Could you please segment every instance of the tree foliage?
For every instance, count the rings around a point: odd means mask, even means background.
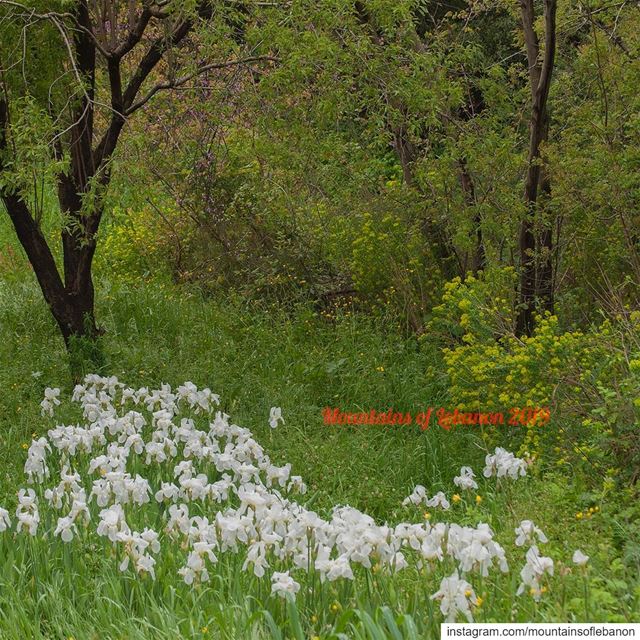
[[[309,297],[325,307],[353,299],[366,306],[389,304],[412,331],[420,332],[447,279],[474,274],[500,283],[504,266],[520,272],[519,284],[502,292],[510,307],[511,329],[530,334],[535,311],[555,309],[568,324],[591,320],[596,307],[636,304],[640,269],[638,238],[638,9],[628,2],[503,1],[351,0],[248,2],[63,2],[55,6],[2,1],[3,164],[0,181],[5,205],[14,222],[25,219],[42,252],[61,263],[60,296],[86,300],[61,325],[66,336],[82,333],[87,316],[94,336],[92,278],[78,275],[92,263],[98,237],[105,241],[99,267],[131,275],[164,273],[177,282],[198,282],[205,290],[234,289],[253,298],[274,297],[283,303]],[[57,210],[61,217],[62,253],[41,228]],[[34,268],[50,305],[55,306],[41,270]],[[24,243],[34,267],[42,258]]]

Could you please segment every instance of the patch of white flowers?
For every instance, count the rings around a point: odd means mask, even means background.
[[[436,508],[438,507],[447,510],[450,508],[450,504],[442,491],[438,492],[431,498],[428,497],[425,487],[421,485],[416,485],[416,486],[411,494],[403,500],[402,505],[406,506],[410,504],[417,505],[423,504],[429,507]]]
[[[515,542],[516,546],[522,546],[526,544],[534,545],[538,542],[543,543],[549,542],[544,533],[530,520],[523,520],[519,526],[515,530],[516,538]]]
[[[270,574],[272,595],[293,597],[302,587],[290,572],[317,572],[322,583],[355,579],[356,566],[394,573],[410,566],[429,569],[444,561],[457,567],[433,596],[448,620],[455,620],[459,612],[472,621],[472,609],[478,600],[466,578],[475,573],[486,577],[491,570],[509,571],[505,553],[487,523],[475,527],[429,522],[378,525],[371,517],[349,506],[336,506],[327,521],[289,497],[307,492],[302,478],[291,474],[291,464],[276,466],[249,430],[230,422],[228,415],[218,410],[219,396],[188,382],[174,390],[166,384],[155,390],[128,388],[114,377],[89,376],[73,390],[72,401],[79,403],[85,423],[81,425],[58,425],[31,443],[24,468],[28,483],[37,487],[19,490],[14,531],[37,535],[40,522],[39,503],[54,513],[51,529],[39,533],[70,543],[77,537],[97,535],[115,548],[119,569],[155,578],[155,569],[163,549],[183,559],[177,573],[187,585],[207,582],[222,554],[238,554],[244,569],[259,578]],[[543,533],[528,520],[516,528],[517,545],[530,544],[520,590],[529,587],[536,598],[540,596],[542,576],[553,572],[553,560],[540,556],[535,543],[547,541]],[[526,474],[526,463],[500,447],[487,457],[483,475],[516,478]],[[449,502],[442,491],[429,498],[425,487],[418,485],[402,504],[450,509]],[[60,402],[58,389],[47,389],[41,406],[43,415],[52,416]],[[462,489],[477,489],[473,469],[464,466],[453,482]],[[9,513],[0,507],[0,533],[12,530]],[[279,407],[272,407],[269,420],[271,428],[283,421]],[[576,556],[573,561],[580,565],[583,556]],[[144,525],[153,522],[156,530]]]
[[[278,425],[279,420],[284,424],[284,419],[282,416],[282,412],[280,407],[272,407],[270,410],[269,426],[274,430]]]
[[[589,560],[589,556],[585,555],[581,550],[577,549],[574,553],[572,557],[572,562],[578,566],[582,567],[586,566]],[[0,514],[0,520],[1,518],[1,512]]]
[[[525,590],[526,587],[537,602],[545,590],[541,583],[542,578],[547,574],[552,576],[554,572],[554,563],[552,559],[548,557],[541,556],[537,546],[533,545],[527,552],[526,557],[526,563],[520,573],[522,581],[516,594],[521,595]]]
[[[455,485],[461,489],[477,489],[478,486],[475,480],[475,475],[471,467],[463,466],[460,471],[460,475],[455,477],[453,481]]]
[[[440,610],[446,617],[446,622],[454,622],[459,612],[463,614],[469,622],[473,622],[473,618],[471,610],[471,605],[477,604],[477,597],[471,585],[465,580],[460,578],[457,571],[450,576],[442,579],[439,590],[431,596],[431,599],[440,601]]]
[[[547,588],[540,583],[546,574],[552,576],[554,572],[554,563],[551,558],[540,555],[537,544],[548,542],[547,536],[530,520],[523,520],[515,530],[516,536],[515,544],[518,546],[531,545],[526,554],[526,563],[520,573],[521,583],[516,594],[521,595],[528,588],[531,595],[537,602]]]
[[[11,527],[11,521],[9,516],[9,512],[4,508],[0,508],[0,533],[5,531]]]
[[[30,488],[28,489],[20,489],[18,495],[18,505],[16,511],[16,517],[17,521],[16,532],[26,531],[32,536],[36,535],[40,519],[37,503],[37,498],[34,490]]]
[[[272,586],[271,593],[279,595],[285,598],[287,594],[295,595],[300,589],[300,584],[295,581],[289,574],[289,571],[285,572],[274,572],[271,577],[272,581]]]
[[[487,478],[494,476],[500,478],[506,476],[514,480],[521,476],[526,476],[526,461],[516,457],[513,453],[506,451],[504,448],[496,447],[494,454],[488,454],[485,459],[485,467],[482,474]]]
[[[43,400],[40,405],[41,409],[42,415],[48,415],[53,418],[55,407],[61,404],[59,397],[62,391],[58,388],[47,388],[45,391],[45,396]]]

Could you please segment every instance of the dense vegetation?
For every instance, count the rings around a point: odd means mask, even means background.
[[[73,425],[83,418],[66,402],[53,422],[40,414],[45,388],[60,388],[65,398],[87,372],[118,377],[133,388],[192,382],[221,394],[222,409],[253,434],[273,460],[302,475],[310,490],[295,500],[329,519],[334,505],[348,504],[382,522],[488,523],[508,557],[510,573],[466,576],[480,598],[472,610],[479,621],[640,621],[640,235],[640,9],[632,2],[374,0],[49,2],[0,0],[0,503],[14,519],[28,449],[61,419]],[[55,521],[40,508],[52,542],[0,529],[0,636],[9,638],[308,637],[429,637],[444,619],[433,596],[454,566],[405,569],[397,575],[363,570],[353,582],[305,583],[293,603],[269,595],[270,581],[240,570],[242,558],[217,565],[210,583],[189,588],[159,562],[156,581],[117,570],[119,563],[88,534],[67,545],[54,535]],[[475,412],[548,407],[551,421],[530,420],[517,427],[483,426],[432,427],[322,424],[325,406],[354,411],[397,409],[415,414],[431,406]],[[532,519],[550,541],[540,549],[557,563],[539,598],[517,593],[525,550],[514,545],[514,528]],[[481,475],[486,455],[503,446],[528,462],[526,477],[507,484],[479,476],[477,490],[466,494],[451,485],[463,465]],[[401,504],[418,483],[450,497],[449,511]],[[271,406],[280,406],[286,422],[271,430],[268,421]],[[578,547],[590,557],[585,568],[570,561]]]

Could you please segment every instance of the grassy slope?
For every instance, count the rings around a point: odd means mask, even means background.
[[[423,433],[416,427],[323,426],[320,409],[329,404],[351,410],[392,407],[415,413],[430,405],[447,405],[445,380],[424,373],[438,362],[435,355],[364,317],[345,316],[332,325],[301,308],[293,317],[276,310],[258,311],[227,302],[203,300],[187,292],[151,285],[108,287],[103,282],[99,294],[99,317],[107,331],[104,343],[108,371],[131,385],[179,384],[187,379],[220,393],[224,408],[236,422],[251,429],[276,462],[292,461],[294,473],[301,474],[310,487],[313,508],[326,514],[331,505],[349,503],[381,520],[418,519],[422,515],[401,508],[400,503],[416,483],[452,494],[452,478],[463,463],[480,469],[485,452],[477,431],[472,428],[448,432],[435,428]],[[513,572],[489,592],[479,619],[507,621],[514,606],[515,619],[559,620],[568,619],[609,620],[637,617],[633,577],[624,572],[609,541],[616,526],[607,515],[607,504],[601,505],[603,514],[588,521],[576,522],[577,499],[584,490],[583,478],[547,476],[544,480],[529,478],[494,496],[494,482],[481,485],[482,503],[456,504],[450,517],[461,523],[489,522],[508,551]],[[100,559],[84,560],[91,569],[72,580],[59,568],[79,560],[62,557],[40,559],[53,567],[42,582],[32,583],[27,575],[0,583],[0,637],[93,637],[88,629],[102,629],[95,637],[174,637],[178,629],[189,636],[227,631],[227,637],[260,636],[264,631],[250,617],[254,609],[238,581],[226,595],[226,606],[205,607],[206,591],[199,596],[175,596],[155,589],[139,593],[110,566],[106,570]],[[14,505],[16,488],[22,484],[23,444],[50,427],[39,415],[38,405],[45,385],[71,391],[63,347],[36,287],[19,278],[0,284],[0,504]],[[556,591],[537,606],[511,595],[525,552],[513,548],[513,529],[522,518],[532,518],[551,538],[545,553],[569,563],[572,551],[579,546],[593,558],[590,610],[585,614],[581,580],[575,575],[562,578],[557,564]],[[413,612],[421,629],[436,628],[432,610],[411,610],[411,592],[437,590],[433,579],[418,575],[404,579],[406,592],[379,601]],[[312,634],[335,622],[329,610],[303,612],[303,624]],[[287,423],[273,432],[266,423],[270,406],[281,406]],[[310,615],[322,618],[311,632]],[[134,616],[147,621],[131,623]],[[85,550],[89,559],[96,551]]]

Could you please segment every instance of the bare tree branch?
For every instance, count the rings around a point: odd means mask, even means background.
[[[270,62],[278,62],[280,59],[270,56],[255,56],[251,57],[219,63],[215,63],[201,66],[195,71],[176,79],[156,84],[145,96],[133,104],[126,110],[125,115],[130,115],[147,103],[152,97],[160,91],[177,88],[185,84],[194,78],[213,70],[227,68],[239,65],[265,61]]]
[[[140,41],[150,20],[153,15],[152,11],[149,7],[145,7],[142,12],[135,26],[130,30],[128,36],[122,44],[114,50],[108,53],[110,58],[120,59],[133,49]]]

